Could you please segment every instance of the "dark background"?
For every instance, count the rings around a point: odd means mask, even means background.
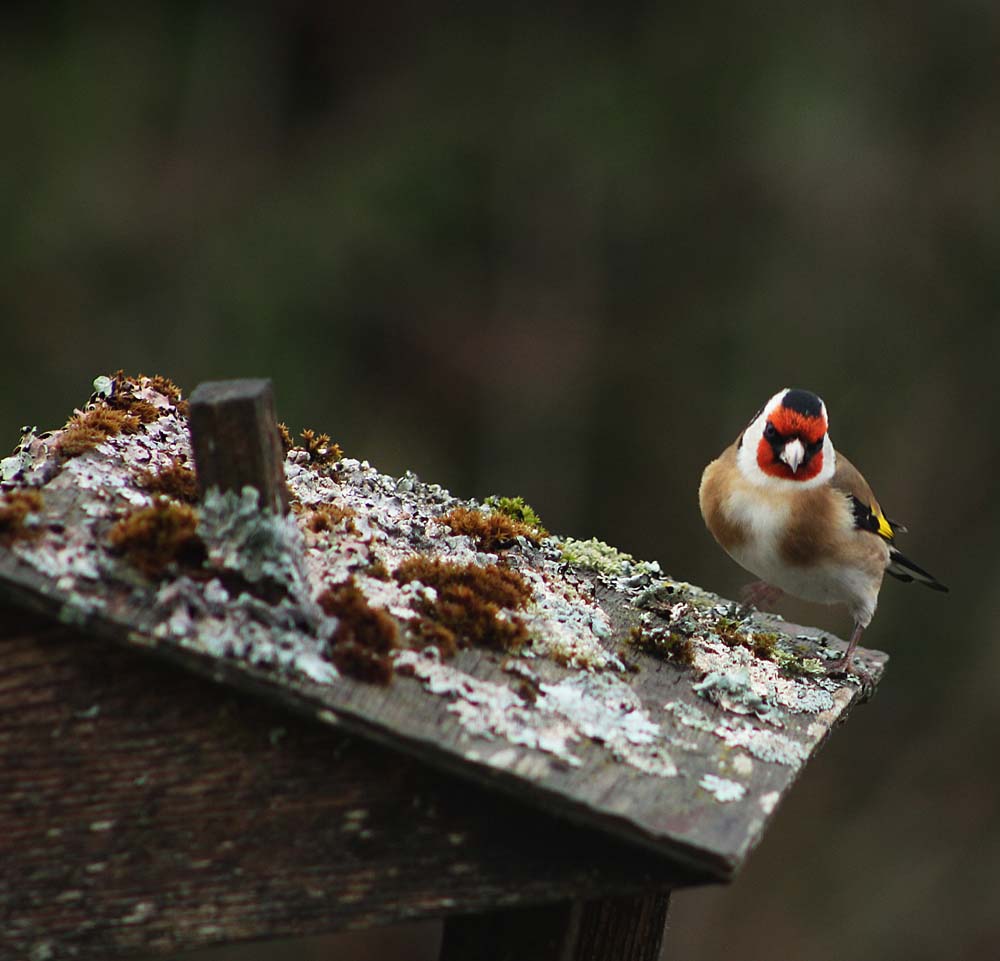
[[[411,3],[327,4],[305,1],[267,4],[143,3],[7,4],[0,15],[0,333],[0,436],[12,447],[23,423],[58,427],[102,372],[164,373],[189,391],[203,379],[272,376],[282,420],[331,432],[347,452],[396,475],[409,468],[463,496],[523,494],[556,533],[601,537],[684,578],[732,596],[746,578],[705,533],[695,499],[700,472],[780,386],[810,387],[827,400],[835,443],[862,468],[889,513],[911,526],[903,549],[954,588],[948,597],[890,582],[865,642],[893,654],[883,686],[810,768],[734,886],[677,894],[671,914],[670,958],[966,959],[1000,954],[1000,858],[996,590],[996,362],[1000,336],[1000,4],[977,0],[840,5],[705,3],[684,11],[669,5]],[[784,612],[847,633],[846,613],[796,605]]]

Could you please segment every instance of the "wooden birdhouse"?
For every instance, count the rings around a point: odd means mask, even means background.
[[[0,961],[155,956],[206,946],[443,918],[443,959],[653,959],[659,955],[669,892],[678,886],[729,881],[761,838],[802,768],[860,695],[854,680],[827,677],[823,663],[844,650],[838,640],[736,606],[601,543],[557,537],[519,499],[463,500],[413,475],[390,477],[308,430],[297,443],[277,423],[267,380],[203,384],[187,402],[169,380],[119,375],[97,379],[94,396],[60,431],[27,434],[1,468],[0,523]],[[870,674],[880,676],[886,655],[862,650]]]

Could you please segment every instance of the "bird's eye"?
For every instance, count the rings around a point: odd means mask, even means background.
[[[764,432],[764,437],[769,440],[772,440],[778,436],[778,431],[771,422],[768,422],[765,427]]]

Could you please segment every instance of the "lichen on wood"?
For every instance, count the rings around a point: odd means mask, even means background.
[[[1,470],[7,497],[43,495],[45,520],[33,538],[15,538],[0,556],[0,580],[27,586],[62,617],[85,619],[97,629],[179,660],[196,670],[268,693],[309,713],[379,737],[425,758],[522,792],[541,786],[545,803],[581,818],[599,820],[645,844],[663,844],[709,873],[727,875],[757,840],[768,815],[764,799],[783,790],[858,694],[853,682],[817,675],[814,667],[839,654],[836,643],[763,616],[735,619],[732,605],[601,542],[541,535],[536,517],[521,520],[493,504],[461,499],[409,472],[393,478],[342,452],[324,435],[306,431],[300,448],[285,442],[283,471],[294,510],[285,515],[262,509],[256,490],[207,491],[197,506],[189,503],[192,455],[184,399],[169,381],[116,376],[99,379],[90,408],[135,419],[71,458],[64,453],[68,427],[46,434],[28,431]],[[868,653],[869,668],[877,676],[885,657]]]

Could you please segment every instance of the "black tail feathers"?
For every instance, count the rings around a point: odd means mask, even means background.
[[[915,581],[937,591],[948,592],[949,588],[940,582],[930,574],[911,561],[894,548],[890,548],[890,560],[887,571],[890,575],[902,581],[908,582]]]

